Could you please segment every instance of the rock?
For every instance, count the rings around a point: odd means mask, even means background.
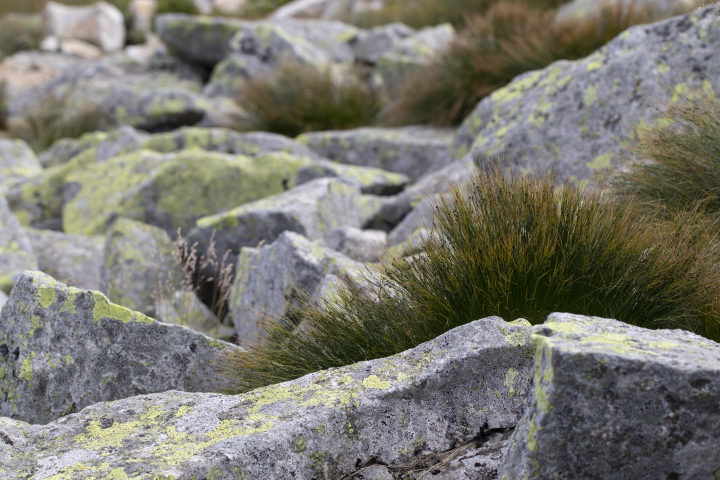
[[[427,64],[439,53],[446,49],[456,36],[454,28],[449,24],[444,24],[433,27],[427,27],[408,37],[394,44],[391,48],[381,55],[377,62],[375,81],[383,86],[391,93],[398,88],[407,74]]]
[[[140,43],[147,38],[152,31],[152,23],[158,8],[158,4],[157,0],[132,0],[128,8],[129,24],[129,37],[136,43]]]
[[[2,311],[2,309],[7,302],[8,298],[7,294],[1,290],[0,291],[0,314]]]
[[[318,18],[340,20],[350,17],[354,14],[360,13],[369,10],[377,10],[383,7],[387,1],[383,0],[295,0],[287,3],[274,11],[269,18],[275,20],[294,18]]]
[[[24,180],[42,172],[42,168],[34,153],[24,141],[18,140],[4,139],[0,138],[0,194],[6,194],[13,187]]]
[[[638,9],[650,8],[659,15],[668,16],[686,12],[701,5],[699,1],[695,0],[603,0],[599,2],[596,0],[574,0],[559,7],[556,16],[556,22],[569,22],[582,20],[597,15],[604,5],[621,5],[627,7],[631,6]]]
[[[402,220],[388,235],[388,245],[395,246],[407,241],[417,230],[431,228],[434,215],[434,205],[439,199],[439,195],[431,195],[423,198]]]
[[[0,193],[0,290],[9,293],[13,286],[17,277],[25,270],[37,270],[37,259],[33,251],[32,246],[24,230],[19,222],[9,209],[8,204],[4,197]]]
[[[91,60],[100,58],[103,54],[102,50],[95,46],[87,42],[81,40],[71,39],[65,39],[60,42],[59,51],[63,53]]]
[[[328,231],[324,236],[324,242],[331,249],[360,262],[376,262],[383,256],[383,252],[387,246],[387,233],[379,230],[363,230],[354,227],[346,226]]]
[[[247,79],[257,75],[268,74],[271,70],[271,66],[265,63],[257,57],[253,56],[236,53],[231,53],[217,64],[213,70],[208,84],[203,89],[203,94],[209,97],[227,97],[236,99],[240,97],[241,89]]]
[[[438,129],[426,127],[405,127],[403,128],[362,128],[351,130],[307,133],[298,137],[298,141],[306,145],[323,157],[345,164],[380,168],[388,171],[405,174],[413,181],[426,174],[444,167],[454,160],[452,146],[454,131],[447,129]]]
[[[156,316],[155,303],[164,298],[168,298],[181,288],[183,280],[183,270],[177,257],[175,244],[164,230],[127,219],[120,218],[114,222],[105,242],[101,267],[102,290],[113,302],[152,317]]]
[[[372,65],[377,64],[382,55],[391,49],[403,40],[415,34],[416,30],[400,22],[396,22],[374,28],[358,42],[354,46],[355,55],[357,60]]]
[[[247,2],[247,0],[214,0],[213,5],[214,9],[221,13],[228,14],[238,14],[242,12],[243,8]]]
[[[46,230],[26,229],[27,235],[38,260],[38,269],[63,283],[83,289],[98,290],[102,289],[100,274],[101,266],[103,262],[103,251],[106,240],[102,237],[89,237]]]
[[[243,248],[238,261],[235,280],[231,292],[229,301],[232,318],[238,337],[251,341],[264,334],[259,325],[267,315],[280,319],[286,319],[289,325],[293,324],[291,317],[294,309],[302,305],[303,301],[313,298],[327,275],[334,275],[340,277],[347,277],[347,270],[356,267],[355,262],[341,254],[328,248],[319,245],[296,233],[288,231],[281,234],[273,243],[257,248]]]
[[[229,211],[199,219],[196,223],[197,227],[188,235],[190,239],[199,243],[201,252],[207,248],[213,235],[216,251],[223,253],[227,251],[231,251],[231,258],[234,262],[241,247],[256,247],[260,242],[272,243],[285,231],[296,232],[311,240],[321,240],[327,231],[342,226],[350,226],[361,227],[373,217],[379,205],[377,198],[362,195],[358,188],[336,179],[318,179],[256,202],[249,203]]]
[[[166,297],[156,300],[155,309],[155,315],[158,320],[167,323],[181,325],[214,338],[228,339],[235,333],[234,329],[223,325],[214,313],[204,304],[200,301],[194,292],[183,290],[179,290]]]
[[[484,159],[505,158],[519,169],[554,168],[560,180],[566,177],[576,180],[592,179],[596,173],[613,168],[613,158],[618,151],[618,143],[632,135],[634,127],[652,120],[657,102],[678,100],[682,94],[695,87],[711,89],[711,79],[720,76],[720,65],[715,59],[714,45],[720,40],[720,20],[715,13],[715,6],[709,6],[684,16],[675,17],[658,23],[633,27],[587,58],[572,62],[560,61],[543,70],[523,74],[506,87],[485,98],[462,124],[455,141],[457,156],[471,150],[475,157]]]
[[[0,83],[6,84],[6,96],[10,101],[30,89],[46,84],[59,76],[66,71],[76,69],[88,61],[70,54],[35,51],[22,51],[4,59],[0,64]]]
[[[519,323],[509,324],[494,316],[455,329],[432,341],[392,357],[311,374],[294,381],[263,388],[237,396],[198,393],[166,392],[90,406],[81,412],[45,426],[33,426],[7,419],[0,419],[0,426],[14,445],[0,444],[0,454],[9,459],[2,465],[9,474],[18,478],[32,474],[41,479],[54,475],[69,475],[78,480],[107,477],[239,478],[275,480],[288,478],[289,471],[298,479],[326,478],[340,479],[362,467],[379,463],[391,466],[412,461],[417,453],[440,453],[478,437],[481,433],[514,425],[529,389],[531,360],[522,356],[527,347],[528,327]]]
[[[91,6],[81,7],[73,7],[60,4],[51,1],[47,3],[43,12],[43,37],[53,36],[62,39],[73,39],[86,41],[100,48],[105,52],[117,52],[124,46],[126,35],[123,14],[114,6],[103,1],[97,3]]]
[[[533,474],[538,478],[601,478],[605,479],[646,478],[710,479],[718,476],[720,464],[720,415],[720,344],[682,330],[649,330],[606,319],[565,314],[551,314],[545,323],[532,329],[532,343],[535,350],[535,370],[534,391],[512,439],[511,446],[503,460],[502,478],[522,478]]]
[[[40,272],[26,272],[18,280],[0,317],[0,369],[4,374],[0,379],[0,414],[31,423],[46,423],[99,402],[116,400],[136,395],[170,390],[201,391],[207,389],[213,374],[209,363],[214,354],[229,345],[183,327],[160,323],[139,313],[111,303],[101,293],[69,287]]]

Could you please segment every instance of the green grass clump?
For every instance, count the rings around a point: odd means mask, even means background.
[[[656,111],[656,123],[639,128],[623,160],[624,167],[610,180],[616,194],[623,198],[633,197],[647,205],[650,210],[655,209],[667,212],[676,212],[690,209],[699,201],[703,201],[706,212],[720,213],[720,102],[714,94],[703,91],[691,91],[681,97],[678,102],[661,104],[661,108]]]
[[[158,0],[158,7],[157,14],[166,13],[181,13],[195,15],[200,13],[192,0]]]
[[[244,83],[240,90],[238,103],[247,113],[247,119],[241,129],[269,131],[293,137],[306,132],[324,130],[355,128],[373,123],[380,108],[380,97],[355,75],[348,73],[337,75],[330,68],[322,69],[315,67],[286,62],[278,67],[272,74],[251,79]]]
[[[650,22],[659,18],[654,11],[610,6],[603,8],[599,16],[566,23],[554,23],[554,12],[516,3],[504,1],[494,4],[484,16],[473,17],[459,37],[444,54],[440,55],[418,75],[411,75],[398,90],[398,95],[385,112],[384,123],[391,125],[432,124],[443,126],[458,125],[467,117],[480,100],[508,84],[517,76],[528,71],[541,69],[560,59],[574,60],[587,56],[633,25]]]
[[[569,183],[557,188],[554,175],[511,176],[497,166],[472,178],[467,188],[453,187],[448,197],[438,201],[433,235],[425,239],[424,254],[412,258],[386,261],[378,275],[368,277],[365,289],[346,284],[333,299],[309,304],[296,314],[303,322],[294,330],[287,329],[287,320],[268,319],[263,325],[265,340],[246,342],[247,353],[229,352],[220,362],[231,393],[293,379],[314,371],[392,355],[426,342],[453,328],[495,314],[509,321],[521,317],[535,324],[542,323],[550,312],[559,311],[613,318],[646,328],[679,327],[720,340],[720,321],[717,306],[720,283],[720,250],[715,240],[720,219],[710,221],[696,212],[681,213],[666,223],[645,216],[630,202],[611,203],[601,190],[583,190]]]

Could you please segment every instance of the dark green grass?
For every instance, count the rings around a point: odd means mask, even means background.
[[[495,314],[509,321],[522,317],[537,325],[554,311],[609,317],[647,328],[684,328],[720,341],[717,293],[720,289],[720,253],[715,239],[719,220],[709,220],[697,212],[685,212],[674,217],[671,222],[657,222],[639,212],[632,203],[608,203],[603,192],[596,190],[582,190],[568,183],[557,189],[553,175],[510,177],[497,167],[474,177],[467,188],[452,187],[450,196],[438,203],[434,231],[438,234],[424,244],[424,255],[386,262],[378,276],[368,276],[369,288],[362,289],[346,284],[334,300],[308,305],[295,315],[303,320],[300,327],[290,332],[285,321],[269,318],[263,325],[265,340],[247,339],[247,353],[231,352],[218,361],[230,392],[238,392],[295,378],[311,372],[395,354],[432,339],[457,326]]]
[[[618,196],[625,198],[633,197],[650,208],[669,213],[690,209],[699,201],[703,201],[707,212],[720,213],[720,102],[713,94],[703,91],[694,91],[682,96],[677,103],[661,103],[656,113],[656,123],[638,129],[623,159],[624,166],[610,181]]]
[[[240,129],[269,131],[293,137],[302,133],[313,131],[353,128],[372,124],[380,109],[380,100],[378,95],[356,76],[350,73],[342,75],[341,80],[328,69],[324,69],[285,62],[271,75],[248,80],[240,89],[238,103],[247,113],[247,119]]]
[[[477,16],[469,20],[461,35],[444,54],[440,55],[418,75],[409,75],[407,80],[399,89],[399,94],[385,111],[383,122],[390,125],[433,124],[441,126],[458,125],[467,117],[480,100],[508,84],[517,76],[528,71],[541,69],[560,59],[574,60],[587,56],[633,25],[649,22],[660,18],[654,11],[612,7],[604,8],[597,18],[558,24],[554,23],[554,12],[512,2],[502,1],[497,3],[482,16]]]

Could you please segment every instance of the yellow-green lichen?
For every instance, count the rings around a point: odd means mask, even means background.
[[[34,357],[34,351],[31,356],[26,356],[22,362],[20,368],[20,377],[28,381],[32,381],[33,377],[32,357]]]
[[[536,438],[537,431],[541,430],[541,428],[536,426],[535,421],[535,417],[534,415],[530,421],[528,430],[527,443],[528,449],[532,452],[537,452],[539,448]]]
[[[612,162],[613,154],[607,153],[597,156],[592,162],[586,163],[586,167],[587,167],[593,170],[598,171],[604,170],[612,168]]]
[[[137,322],[149,324],[154,323],[154,320],[138,312],[135,312],[126,308],[112,303],[101,292],[92,292],[95,302],[93,310],[93,319],[96,324],[101,318],[108,318],[120,321],[123,323]]]
[[[41,288],[38,290],[39,298],[39,303],[42,308],[46,309],[52,305],[55,301],[56,292],[55,288],[49,287],[51,288]]]
[[[508,388],[507,398],[510,399],[514,396],[516,391],[514,388],[514,382],[516,378],[519,374],[519,371],[512,368],[509,368],[507,372],[505,377],[504,386]]]
[[[390,382],[386,381],[382,381],[375,375],[371,375],[362,380],[363,385],[367,388],[379,389],[384,390],[389,389],[391,386]]]

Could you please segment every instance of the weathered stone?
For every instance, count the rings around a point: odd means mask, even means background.
[[[218,63],[213,70],[209,82],[203,89],[203,94],[209,97],[220,97],[239,98],[241,89],[248,78],[270,72],[271,67],[255,56],[240,54],[235,52],[230,54]]]
[[[214,338],[228,339],[236,332],[233,328],[223,325],[217,317],[207,306],[200,301],[194,292],[183,290],[179,290],[156,300],[155,309],[155,318],[160,321],[172,324],[181,325]]]
[[[0,290],[0,312],[1,312],[8,299],[8,297],[6,293],[4,291]]]
[[[506,87],[483,99],[461,127],[455,141],[456,153],[459,157],[470,150],[479,159],[505,158],[518,168],[554,168],[561,180],[565,177],[576,180],[591,179],[598,172],[612,168],[614,155],[635,127],[651,121],[658,101],[677,101],[692,88],[699,87],[709,91],[713,89],[711,80],[720,76],[720,65],[715,59],[715,46],[720,40],[720,18],[715,14],[716,6],[709,6],[684,16],[675,17],[658,23],[633,27],[587,58],[573,62],[559,61],[543,70],[523,74]]]
[[[379,58],[376,70],[375,81],[383,85],[388,91],[393,92],[402,82],[408,73],[415,71],[420,67],[427,64],[439,53],[446,49],[456,35],[454,28],[449,24],[444,24],[434,27],[427,27],[408,37],[396,43]]]
[[[26,232],[38,260],[38,269],[63,283],[83,289],[94,290],[101,290],[100,270],[103,263],[103,251],[106,240],[102,237],[90,237],[46,230],[41,230],[29,228]]]
[[[356,267],[355,262],[340,253],[312,242],[299,234],[287,231],[283,233],[271,244],[256,248],[243,248],[238,261],[235,279],[229,300],[233,323],[239,337],[250,340],[263,334],[259,325],[267,315],[280,319],[284,319],[293,313],[293,309],[301,306],[304,301],[312,298],[327,275],[347,276],[347,270]],[[293,321],[288,319],[290,325]]]
[[[598,16],[604,6],[621,6],[625,8],[646,9],[651,9],[658,15],[668,16],[680,13],[685,13],[694,8],[701,6],[701,2],[697,0],[603,0],[599,1],[595,0],[574,0],[559,7],[555,18],[557,22],[573,22]]]
[[[158,4],[157,0],[131,0],[128,10],[129,23],[129,30],[128,35],[133,43],[142,43],[152,31],[152,24],[158,8]]]
[[[255,247],[261,242],[272,243],[285,231],[296,232],[311,240],[321,240],[327,231],[344,225],[361,227],[373,217],[379,207],[379,200],[375,197],[362,195],[359,189],[342,181],[334,179],[319,179],[299,186],[277,195],[244,205],[229,211],[199,219],[196,227],[188,236],[194,241],[198,241],[202,250],[207,248],[213,235],[217,251],[223,253],[229,250],[234,261],[241,247]]]
[[[66,71],[75,69],[89,62],[84,59],[67,54],[36,51],[21,51],[3,60],[0,64],[0,84],[5,84],[6,98],[10,100],[35,87],[48,83]]]
[[[305,134],[298,137],[298,141],[306,145],[323,157],[345,164],[373,167],[404,174],[414,181],[430,172],[440,169],[453,161],[452,146],[454,131],[449,129],[437,129],[425,127],[406,127],[404,128],[362,128],[353,130],[318,132]]]
[[[103,51],[98,47],[85,41],[74,39],[62,39],[58,50],[63,53],[73,55],[90,60],[97,59],[103,56]]]
[[[354,46],[355,55],[357,60],[373,65],[377,63],[382,55],[391,49],[401,41],[415,34],[416,30],[400,22],[397,22],[373,28],[358,42]]]
[[[176,260],[175,244],[164,230],[127,219],[120,218],[114,222],[105,242],[101,270],[102,290],[113,302],[152,317],[156,316],[155,304],[163,297],[168,297],[181,288],[183,273],[182,269]]]
[[[42,172],[42,168],[34,153],[24,141],[20,140],[0,139],[0,194],[6,194],[13,187],[24,180]]]
[[[112,52],[119,51],[124,46],[126,34],[123,15],[116,7],[108,3],[101,1],[91,6],[79,7],[68,6],[51,1],[47,3],[43,12],[43,37],[55,37],[59,39],[74,39],[86,41],[100,48],[105,52]]]
[[[518,322],[509,324],[494,316],[455,329],[432,341],[392,357],[311,374],[294,381],[263,388],[238,396],[195,393],[167,392],[95,405],[48,426],[32,426],[6,419],[0,420],[0,428],[15,444],[0,443],[0,455],[5,455],[4,470],[17,477],[33,474],[38,478],[69,474],[76,480],[114,476],[140,477],[286,479],[291,471],[297,479],[327,478],[340,479],[362,467],[377,463],[391,466],[410,461],[416,454],[444,452],[459,444],[470,441],[486,431],[507,428],[516,422],[529,388],[532,360],[523,355],[527,347],[528,327]]]
[[[355,227],[346,226],[328,231],[324,236],[324,242],[328,247],[349,257],[355,260],[363,262],[376,262],[383,256],[383,252],[387,245],[387,233],[379,230],[362,230]]]
[[[503,462],[502,478],[556,478],[561,479],[594,478],[612,479],[645,478],[712,479],[720,475],[720,383],[720,344],[682,330],[649,330],[606,319],[566,314],[551,314],[544,324],[533,328],[531,341],[535,350],[534,390]]]
[[[12,213],[5,198],[0,193],[0,290],[9,293],[19,274],[25,270],[37,270],[37,261],[30,242],[20,223]]]
[[[294,18],[317,18],[339,20],[345,19],[353,15],[370,10],[377,10],[385,6],[386,0],[295,0],[287,3],[274,11],[269,18],[275,20]]]
[[[183,327],[157,322],[141,314],[113,304],[101,293],[68,287],[39,272],[26,272],[18,280],[0,317],[0,392],[0,414],[31,423],[46,423],[99,402],[116,400],[140,394],[171,390],[202,391],[208,387],[212,373],[210,361],[214,353],[228,345]]]

